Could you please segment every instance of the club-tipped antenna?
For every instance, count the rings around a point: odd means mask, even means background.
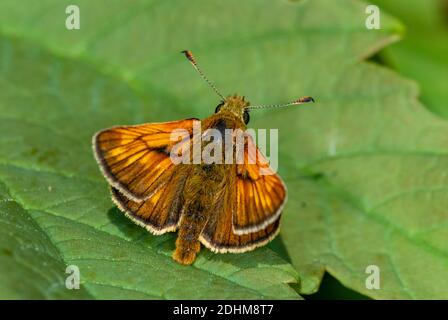
[[[190,62],[199,74],[208,84],[224,102],[225,99],[224,96],[220,93],[214,84],[207,78],[198,65],[192,53],[188,50],[183,50],[185,51],[181,51]]]
[[[305,96],[288,103],[282,104],[265,105],[251,106],[247,106],[246,109],[247,110],[259,109],[276,108],[286,107],[296,105],[304,104],[309,102],[313,102],[314,104],[315,100],[311,97],[309,96]]]

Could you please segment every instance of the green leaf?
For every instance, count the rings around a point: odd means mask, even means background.
[[[20,3],[11,0],[0,3],[0,120],[3,134],[0,140],[0,180],[5,188],[5,199],[12,199],[24,218],[31,219],[58,259],[50,270],[62,270],[40,284],[44,288],[63,278],[64,265],[79,265],[86,298],[298,298],[286,283],[298,282],[298,275],[280,255],[293,264],[300,275],[300,284],[294,285],[304,294],[315,292],[326,270],[346,286],[374,298],[446,298],[448,294],[447,199],[445,172],[447,157],[448,124],[429,113],[417,100],[417,86],[392,72],[363,60],[398,38],[402,28],[397,21],[383,14],[381,30],[366,30],[365,25],[365,3],[347,0],[283,1],[134,1],[127,6],[111,1],[48,1]],[[240,255],[215,255],[203,249],[193,267],[180,266],[172,261],[173,235],[154,237],[129,222],[111,205],[107,189],[90,152],[90,138],[94,132],[107,126],[208,116],[218,100],[178,52],[184,49],[192,50],[209,76],[225,94],[237,91],[254,103],[276,103],[303,95],[312,95],[318,103],[298,108],[271,110],[251,115],[253,127],[279,128],[280,174],[285,178],[289,192],[280,238],[269,247]],[[81,30],[68,31],[64,28],[65,6],[78,3],[81,10]],[[381,290],[367,290],[365,268],[375,264],[381,269]],[[7,285],[9,295],[21,296],[21,290]],[[33,279],[24,276],[24,282],[34,284]],[[73,296],[69,290],[60,293]]]
[[[392,1],[377,0],[373,2],[379,5],[382,10],[396,15],[406,26],[406,34],[402,41],[388,48],[381,53],[382,60],[404,75],[416,80],[421,87],[421,99],[430,110],[444,118],[448,118],[448,108],[446,102],[448,98],[447,84],[448,74],[448,26],[448,6],[446,0],[429,0],[425,1],[415,0],[402,0]]]
[[[66,266],[62,262],[58,251],[43,229],[34,220],[9,194],[4,185],[0,185],[0,219],[1,233],[0,264],[1,268],[0,281],[1,287],[0,298],[5,299],[60,298],[91,298],[84,288],[70,292],[66,289],[64,275]]]

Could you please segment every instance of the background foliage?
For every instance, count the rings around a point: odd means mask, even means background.
[[[419,27],[415,25],[400,44],[380,51],[404,35],[405,26],[382,10],[380,31],[364,28],[366,3],[354,0],[274,1],[105,1],[2,1],[0,5],[0,238],[0,298],[263,298],[296,299],[316,292],[326,271],[348,288],[373,298],[448,298],[448,216],[447,209],[448,123],[438,115],[446,116],[444,91],[436,88],[447,80],[442,71],[434,82],[419,63],[437,61],[442,69],[446,64],[443,46],[428,44],[419,57],[415,57]],[[262,128],[280,128],[280,172],[290,190],[281,235],[267,247],[242,255],[215,255],[203,249],[194,266],[186,267],[174,263],[170,256],[174,246],[174,235],[152,236],[123,217],[110,201],[107,185],[93,160],[90,144],[92,133],[107,126],[208,116],[218,101],[179,53],[183,48],[192,50],[211,79],[226,93],[242,93],[254,103],[273,103],[311,94],[318,102],[311,106],[253,113],[251,125]],[[81,30],[70,31],[65,28],[65,7],[73,3],[81,8]],[[419,101],[418,85],[386,67],[365,60],[381,51],[377,59],[421,82],[431,114]],[[65,290],[65,267],[73,263],[81,268],[81,290]],[[366,267],[373,264],[381,267],[381,290],[365,289]],[[403,21],[415,14],[410,5],[400,4]],[[447,37],[441,23],[433,34]],[[426,2],[429,9],[435,2]]]
[[[401,41],[381,51],[380,55],[383,62],[408,77],[417,80],[421,88],[421,99],[430,110],[444,118],[448,117],[448,93],[446,89],[448,78],[448,27],[448,0],[435,0],[425,1],[415,0],[405,1],[401,0],[393,1],[376,0],[373,1],[389,12],[400,18],[406,25],[406,35]]]

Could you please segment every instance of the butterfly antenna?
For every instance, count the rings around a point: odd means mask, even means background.
[[[313,102],[314,104],[315,100],[311,97],[309,96],[305,96],[288,103],[282,104],[265,105],[253,106],[248,106],[244,109],[249,110],[257,109],[276,108],[286,107],[290,106],[304,104],[309,102]]]
[[[208,84],[216,93],[219,97],[220,96],[223,101],[225,100],[224,96],[220,93],[216,87],[205,75],[199,67],[192,53],[188,50],[185,50],[180,53],[183,53],[185,56],[190,62],[199,74]]]

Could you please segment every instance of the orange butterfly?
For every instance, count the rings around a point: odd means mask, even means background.
[[[192,264],[202,244],[214,252],[224,253],[228,252],[239,253],[249,251],[264,245],[273,239],[279,233],[280,215],[287,196],[286,188],[280,177],[272,171],[267,174],[260,174],[261,170],[270,170],[269,164],[259,152],[249,134],[243,134],[243,161],[229,164],[222,163],[174,164],[171,156],[176,145],[184,146],[190,156],[200,155],[208,143],[201,141],[200,148],[193,148],[190,143],[198,141],[200,134],[195,134],[194,125],[199,119],[188,119],[178,121],[130,126],[118,126],[98,132],[93,138],[93,147],[95,156],[105,177],[111,186],[113,200],[126,216],[152,233],[157,235],[169,232],[179,231],[173,258],[181,264]],[[203,75],[190,51],[182,51],[199,73],[222,99],[214,114],[200,122],[201,133],[213,128],[224,134],[225,129],[239,129],[244,131],[249,120],[249,110],[258,108],[290,106],[315,101],[310,97],[304,97],[284,105],[260,106],[252,106],[242,97],[235,95],[224,98],[210,81]],[[180,142],[172,140],[172,133],[177,129],[183,129],[187,137]],[[236,156],[236,150],[232,149],[233,161]]]

